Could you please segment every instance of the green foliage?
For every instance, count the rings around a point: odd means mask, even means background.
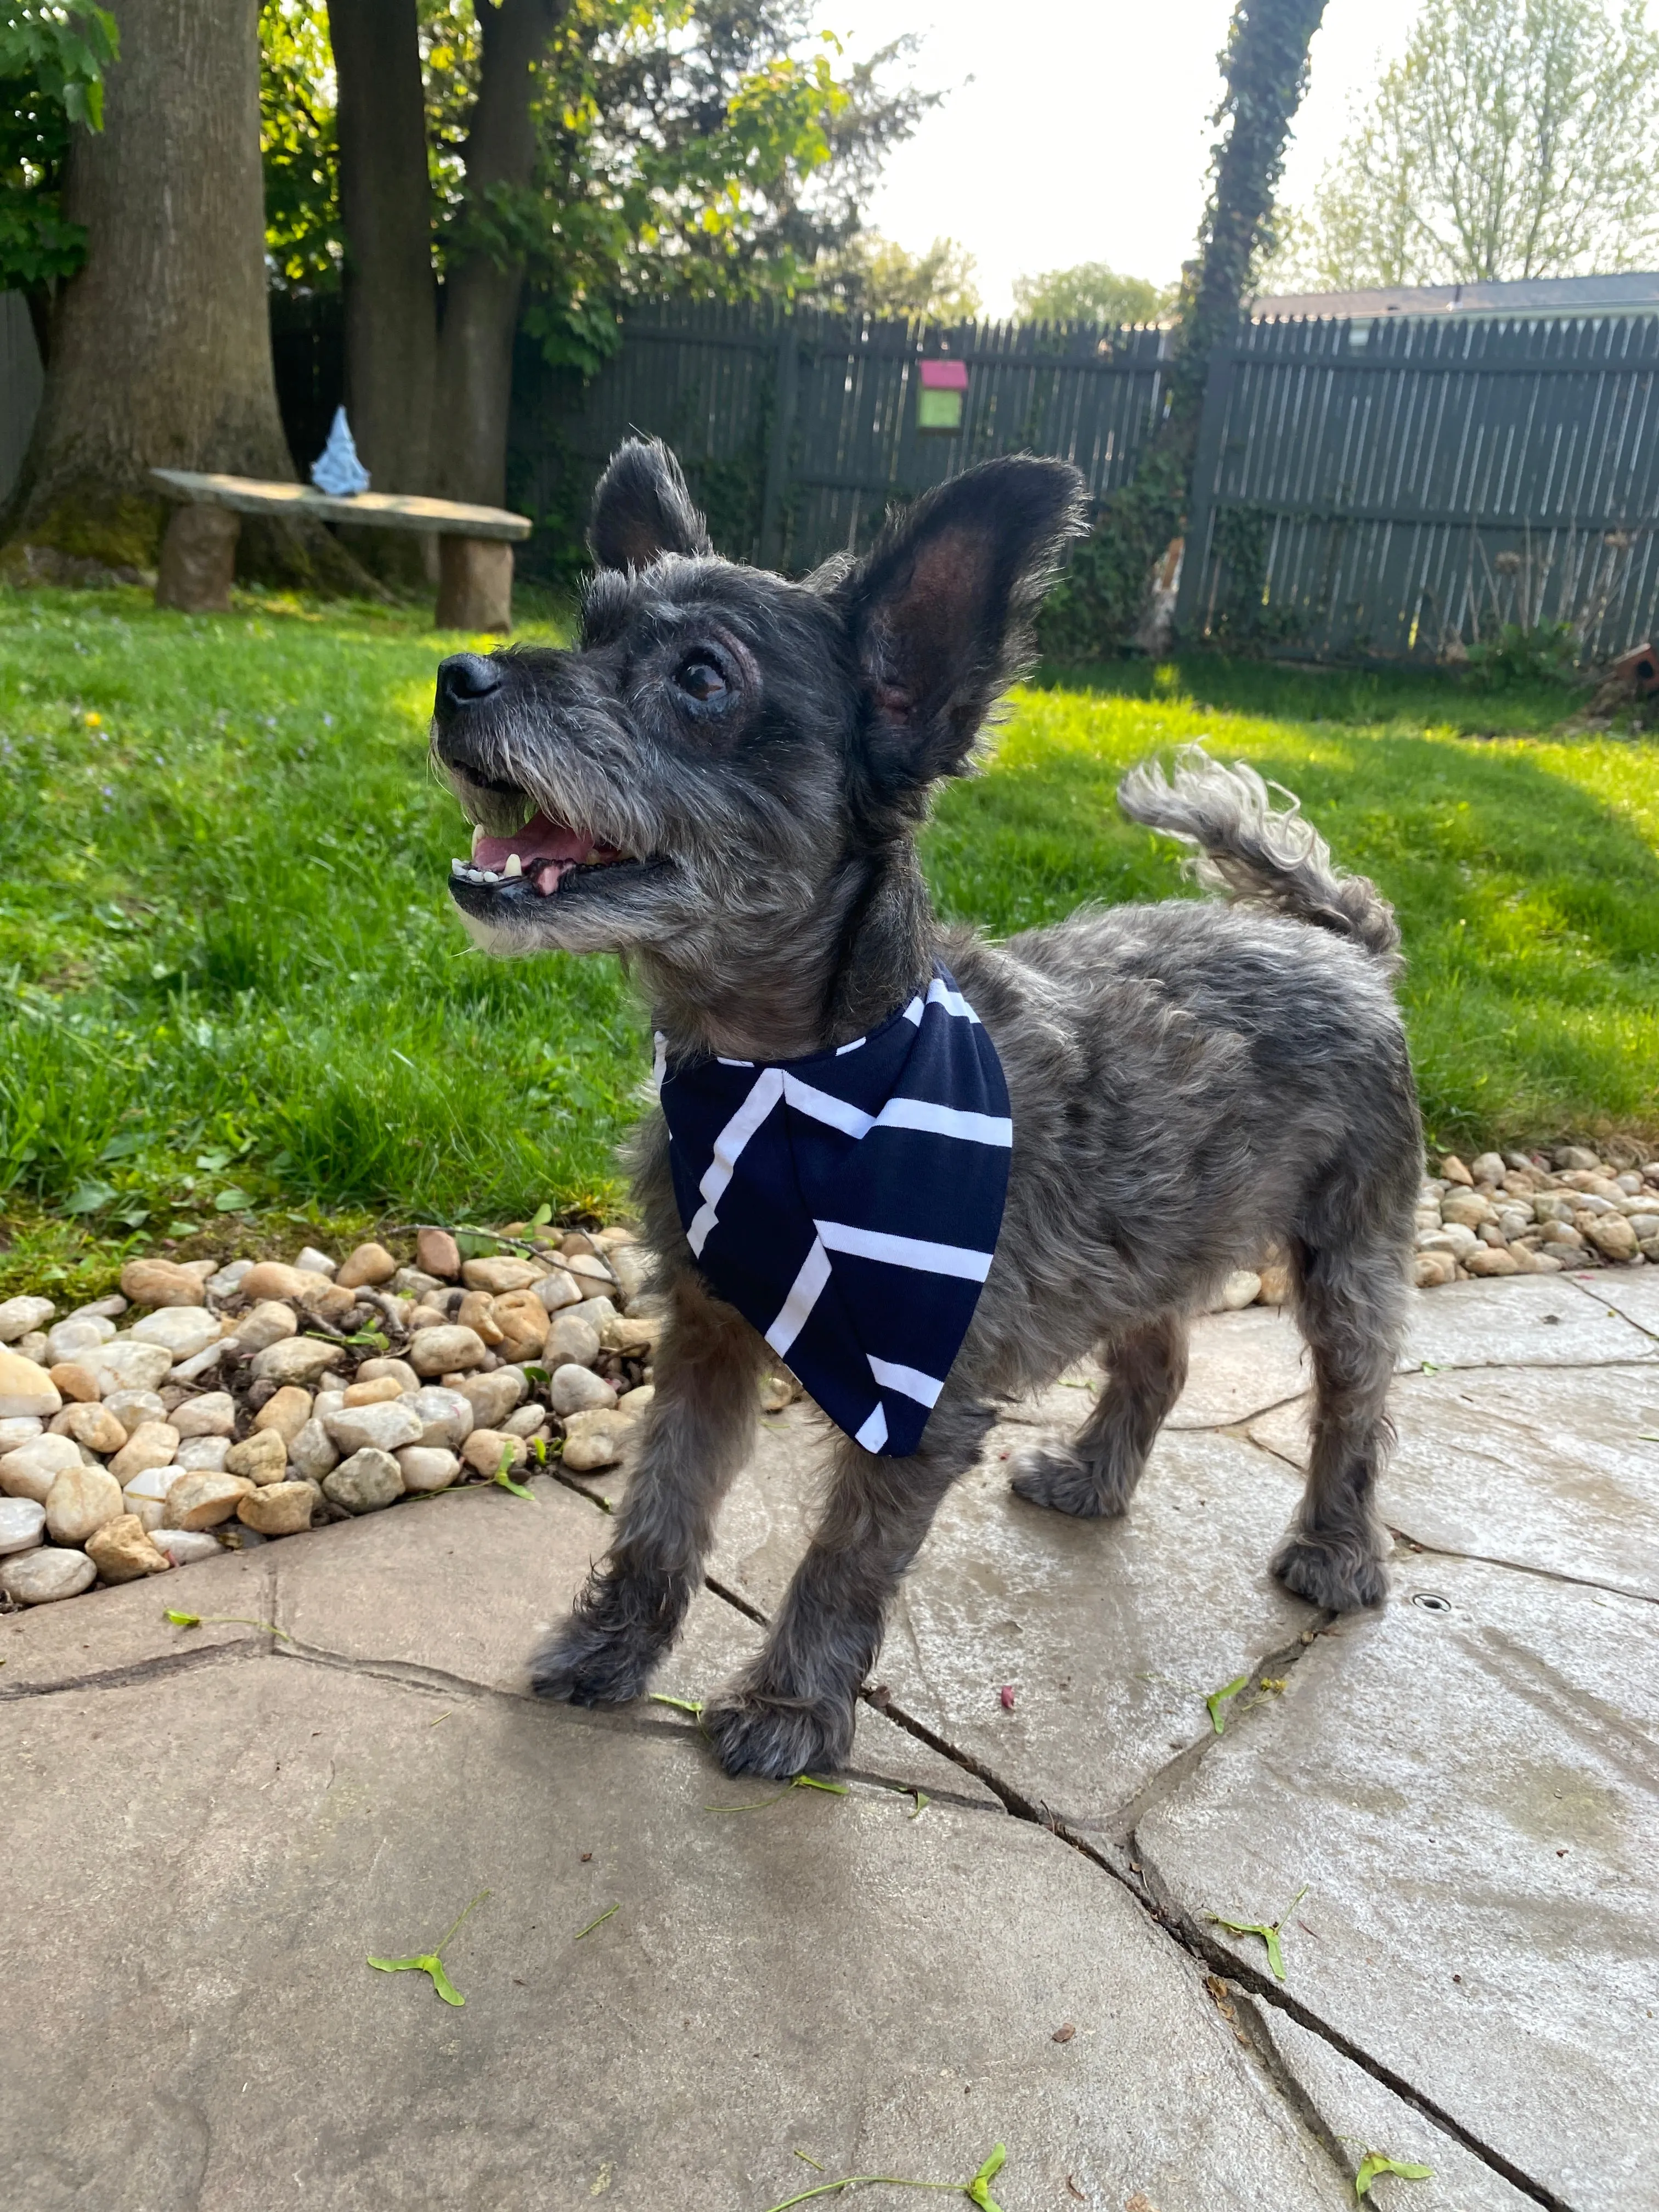
[[[0,0],[0,288],[39,294],[75,273],[86,257],[86,231],[61,213],[61,190],[74,127],[102,130],[104,70],[118,57],[118,37],[114,17],[91,0]]]
[[[325,9],[307,0],[265,0],[260,16],[261,80],[261,141],[265,192],[267,249],[277,282],[285,289],[331,289],[339,280],[343,246],[338,193],[336,119],[329,82],[332,60]]]
[[[459,256],[480,255],[526,270],[522,326],[551,363],[592,374],[617,345],[617,309],[629,297],[670,291],[718,298],[793,293],[819,257],[846,242],[886,149],[912,130],[927,100],[886,80],[908,45],[901,40],[861,65],[839,69],[840,48],[829,34],[811,33],[808,0],[573,0],[536,72],[537,171],[529,187],[475,189],[466,177],[465,142],[482,64],[474,0],[422,0],[420,37],[426,95],[434,263],[441,275]],[[297,288],[337,281],[340,242],[330,52],[321,0],[270,0],[262,17],[268,238],[281,283]]]
[[[1503,626],[1493,639],[1480,641],[1468,649],[1470,670],[1488,690],[1499,690],[1545,681],[1566,682],[1572,680],[1580,643],[1571,625],[1565,623],[1522,624],[1510,622]]]
[[[1401,54],[1355,102],[1348,137],[1305,208],[1291,221],[1268,280],[1273,289],[1489,281],[1650,266],[1659,227],[1659,33],[1648,26],[1640,0],[1425,0]]]
[[[1112,326],[1153,324],[1175,307],[1178,288],[1157,286],[1145,278],[1120,275],[1102,262],[1091,262],[1015,279],[1013,293],[1017,318],[1024,321],[1097,322]]]
[[[855,314],[912,319],[945,326],[969,324],[978,319],[981,307],[974,257],[955,240],[939,236],[923,253],[915,254],[875,231],[860,231],[838,252],[821,257],[813,272],[808,296],[814,302]]]
[[[1186,500],[1188,462],[1182,445],[1164,440],[1146,453],[1132,479],[1105,500],[1091,533],[1073,548],[1059,582],[1045,603],[1038,619],[1038,636],[1045,655],[1061,661],[1088,660],[1113,651],[1129,640],[1139,618],[1153,566],[1182,528]]]

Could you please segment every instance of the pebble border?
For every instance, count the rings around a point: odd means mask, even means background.
[[[645,1253],[629,1228],[526,1233],[521,1224],[492,1255],[465,1258],[450,1231],[422,1229],[414,1266],[403,1266],[379,1243],[361,1244],[340,1263],[312,1247],[285,1262],[130,1261],[117,1293],[58,1318],[51,1299],[24,1295],[0,1303],[0,1611],[51,1602],[465,1484],[514,1482],[553,1462],[580,1474],[615,1465],[652,1393],[652,1355],[658,1330]],[[1623,1169],[1581,1146],[1445,1158],[1419,1190],[1413,1268],[1420,1289],[1460,1279],[1659,1264],[1659,1160]],[[1229,1278],[1218,1310],[1288,1301],[1290,1270],[1273,1257]],[[799,1388],[783,1370],[762,1382],[763,1408],[781,1411]]]

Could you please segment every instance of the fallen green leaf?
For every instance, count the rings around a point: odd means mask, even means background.
[[[1375,2179],[1385,2174],[1416,2180],[1433,2178],[1433,2168],[1425,2164],[1401,2161],[1379,2152],[1366,2150],[1354,2182],[1355,2199],[1362,2199],[1368,2195]]]
[[[572,1941],[580,1941],[620,1910],[620,1899],[576,1934]]]
[[[544,1202],[531,1218],[526,1225],[529,1231],[546,1226],[552,1220],[552,1209],[550,1204]]]
[[[252,1617],[215,1615],[205,1616],[167,1608],[164,1617],[170,1622],[183,1628],[192,1628],[205,1625],[249,1625],[286,1641],[294,1641],[291,1634],[271,1622]]]
[[[790,2197],[769,2209],[770,2212],[790,2212],[792,2208],[817,2198],[835,2195],[851,2188],[880,2185],[961,2195],[980,2208],[981,2212],[1001,2212],[1001,2209],[989,2193],[989,2183],[1003,2167],[1006,2158],[1005,2146],[998,2142],[974,2177],[967,2183],[948,2183],[886,2175],[864,2174],[847,2176],[831,2183],[820,2185]],[[816,2160],[806,2159],[805,2162],[822,2168]],[[805,2159],[805,2154],[798,2151],[793,2154]]]
[[[702,1701],[686,1699],[668,1693],[648,1693],[648,1701],[662,1703],[671,1707],[685,1711],[695,1717],[700,1717],[703,1710]]]
[[[912,1792],[915,1801],[914,1808],[908,1818],[913,1820],[918,1819],[930,1801],[927,1796],[919,1789]]]
[[[457,1917],[430,1953],[395,1960],[368,1956],[368,1962],[372,1967],[383,1972],[420,1971],[427,1973],[436,1993],[446,2003],[460,2008],[466,2002],[450,1980],[441,1961],[441,1951],[474,1908],[491,1893],[488,1889],[481,1890]]]
[[[514,1460],[511,1444],[503,1444],[500,1464],[492,1480],[495,1484],[518,1497],[539,1503],[533,1492],[513,1477],[511,1470]]]
[[[1279,1936],[1285,1921],[1306,1892],[1309,1885],[1304,1884],[1275,1923],[1249,1923],[1213,1913],[1206,1916],[1214,1923],[1242,1935],[1254,1935],[1264,1941],[1269,1965],[1276,1978],[1282,1982],[1287,1978]]]
[[[1000,2212],[989,2193],[989,2182],[999,2173],[1006,2161],[1006,2149],[1000,2142],[994,2146],[965,2192],[971,2202],[984,2209],[984,2212]]]
[[[830,1794],[848,1795],[847,1786],[826,1782],[802,1774],[795,1777],[780,1790],[768,1797],[736,1805],[704,1805],[703,1810],[712,1813],[745,1813],[751,1810],[764,1809],[780,1802],[793,1790],[799,1788],[814,1789]]]
[[[808,2154],[799,2148],[794,2148],[793,2154],[795,2157],[811,2166],[816,2170],[822,2172],[825,2170],[821,2162],[813,2158]]]
[[[1206,1697],[1205,1701],[1214,1733],[1218,1735],[1224,1734],[1224,1707],[1243,1690],[1249,1678],[1246,1674],[1238,1675]]]

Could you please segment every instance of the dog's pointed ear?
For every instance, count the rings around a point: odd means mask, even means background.
[[[1050,459],[1009,456],[981,465],[929,494],[894,520],[866,558],[833,586],[833,597],[842,604],[872,702],[872,750],[874,763],[888,780],[924,781],[963,771],[977,732],[996,696],[1019,672],[1030,649],[1030,620],[1065,542],[1082,531],[1082,478],[1071,465]]]
[[[633,439],[618,447],[595,489],[588,538],[593,555],[602,568],[640,570],[665,554],[707,555],[713,550],[702,515],[696,510],[676,459],[659,440]]]

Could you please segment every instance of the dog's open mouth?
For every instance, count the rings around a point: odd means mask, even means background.
[[[475,834],[471,860],[452,860],[452,880],[473,886],[542,897],[553,896],[568,879],[576,881],[634,861],[635,856],[598,841],[592,834],[538,811],[523,827],[504,836]]]

